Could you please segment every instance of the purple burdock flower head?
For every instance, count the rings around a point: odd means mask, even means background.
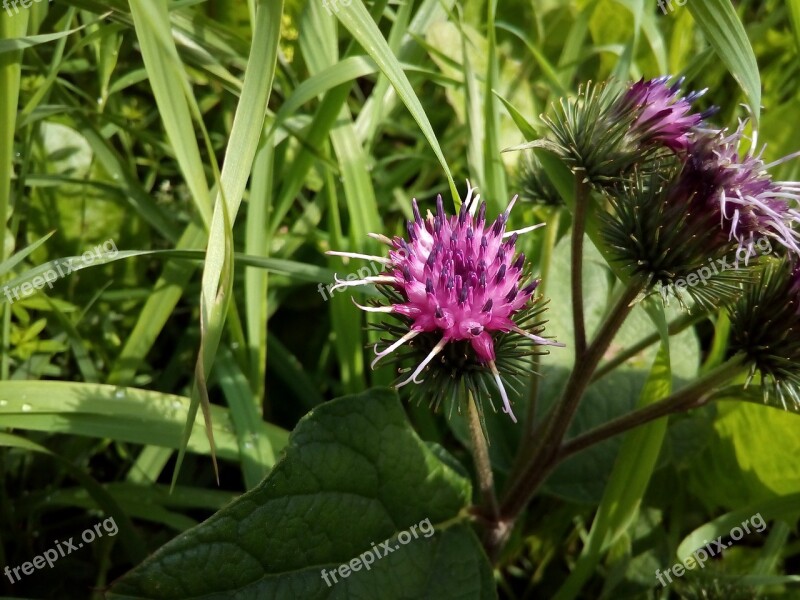
[[[690,132],[717,109],[712,108],[702,113],[692,113],[692,103],[708,90],[701,90],[680,98],[683,77],[670,86],[668,83],[671,77],[666,76],[647,81],[643,79],[631,85],[625,93],[618,99],[612,112],[616,119],[631,113],[637,114],[631,126],[630,135],[644,144],[659,144],[665,146],[674,152],[685,152],[690,144]]]
[[[690,200],[695,210],[703,210],[717,216],[723,236],[737,244],[740,251],[745,249],[745,262],[755,253],[754,245],[760,237],[765,236],[775,240],[792,252],[800,256],[799,234],[793,227],[800,219],[800,214],[794,207],[800,198],[800,185],[796,182],[774,182],[767,169],[797,156],[797,153],[766,165],[761,158],[761,153],[754,155],[749,152],[740,153],[744,124],[742,124],[729,136],[726,131],[706,132],[690,144],[686,166],[683,175],[685,198]]]
[[[413,200],[413,220],[407,223],[407,239],[371,235],[391,247],[388,259],[342,252],[328,252],[335,255],[376,260],[385,265],[385,271],[376,276],[354,281],[338,279],[335,288],[375,283],[388,289],[389,305],[361,307],[365,311],[390,313],[399,317],[407,326],[403,334],[376,354],[372,365],[420,336],[429,341],[418,345],[428,352],[411,374],[396,386],[422,382],[417,379],[438,355],[442,355],[442,362],[458,363],[465,369],[483,365],[492,375],[500,392],[506,412],[516,421],[498,369],[496,347],[499,335],[513,333],[540,345],[562,345],[539,336],[541,326],[529,331],[520,327],[518,317],[530,303],[539,281],[527,281],[525,256],[514,252],[518,235],[539,228],[541,224],[506,233],[506,226],[515,197],[506,210],[492,223],[486,223],[486,207],[471,187],[458,215],[446,216],[441,196],[437,200],[436,214],[421,215],[417,203]],[[445,357],[447,347],[457,347],[456,356]],[[454,372],[450,377],[459,377],[462,373]]]
[[[741,151],[744,124],[733,133],[723,131],[695,130],[685,153],[673,155],[652,163],[649,171],[635,174],[631,181],[618,186],[609,194],[608,201],[612,209],[605,218],[606,225],[602,232],[617,262],[631,271],[645,275],[653,285],[659,285],[665,300],[669,291],[675,292],[682,304],[681,293],[687,278],[705,272],[702,286],[689,285],[684,291],[698,303],[709,308],[735,300],[752,274],[748,269],[738,269],[739,261],[749,265],[750,258],[758,253],[777,246],[776,241],[795,256],[800,256],[800,234],[795,228],[800,219],[800,214],[795,208],[800,197],[800,183],[773,181],[767,169],[792,157],[765,164],[759,155]],[[716,264],[730,266],[717,272]]]

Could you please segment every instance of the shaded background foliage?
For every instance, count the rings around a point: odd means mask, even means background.
[[[324,257],[326,249],[373,250],[366,232],[402,233],[412,194],[428,209],[437,193],[452,197],[446,174],[412,110],[368,54],[345,21],[337,21],[336,2],[286,0],[278,37],[253,38],[255,2],[212,1],[169,6],[169,36],[177,62],[144,64],[143,49],[163,39],[131,13],[153,14],[159,2],[84,1],[39,3],[1,21],[0,200],[5,212],[4,260],[53,233],[18,263],[0,266],[8,281],[47,261],[77,255],[111,238],[120,250],[153,251],[75,272],[41,294],[3,305],[0,399],[0,463],[0,565],[18,565],[100,520],[100,508],[129,527],[13,585],[1,578],[5,594],[33,598],[87,598],[150,553],[255,485],[270,471],[302,414],[332,398],[392,382],[391,367],[370,372],[365,318],[351,306],[349,290],[324,298],[317,287],[361,266]],[[539,113],[584,82],[682,74],[688,89],[710,88],[700,106],[721,105],[715,122],[734,126],[748,100],[685,5],[665,14],[645,0],[548,0],[533,2],[371,1],[364,4],[412,88],[463,198],[467,177],[496,212],[517,192],[524,193],[513,217],[518,226],[547,220],[549,232],[521,238],[520,245],[544,277],[551,335],[571,340],[565,207],[524,197],[536,185],[524,180],[522,153],[499,151],[525,141],[505,102],[539,127]],[[798,416],[755,404],[723,402],[672,420],[652,480],[633,520],[608,551],[583,590],[584,597],[658,597],[653,572],[673,564],[680,542],[696,528],[729,511],[759,508],[800,493]],[[551,476],[500,561],[497,585],[503,597],[551,597],[573,568],[621,443],[613,440],[570,459]],[[250,177],[242,206],[225,233],[236,252],[231,301],[209,385],[221,478],[217,488],[200,416],[172,493],[168,492],[190,400],[201,333],[201,268],[217,173],[226,162],[244,161]],[[768,162],[797,150],[798,91],[800,2],[794,0],[735,3],[758,62],[763,90],[759,137]],[[779,595],[800,565],[797,511],[776,511],[768,539],[748,536],[702,573],[690,573],[670,589],[687,597],[756,597],[756,587]],[[279,44],[266,120],[252,167],[229,141],[244,78],[270,72],[270,64],[247,63],[253,44]],[[591,388],[570,432],[577,433],[632,408],[656,353],[651,345]],[[725,354],[729,324],[714,314],[672,339],[672,375],[676,387],[720,363]],[[405,409],[420,438],[445,447],[467,466],[465,425],[410,403]],[[590,332],[609,305],[611,274],[597,253],[586,256],[586,311]],[[501,484],[511,469],[518,431],[499,414],[489,419],[492,458]],[[546,407],[573,362],[567,349],[543,358],[538,395]],[[611,348],[618,353],[655,331],[645,313],[635,313]],[[798,163],[781,165],[777,179],[798,178]],[[158,95],[176,99],[170,115]],[[75,479],[76,468],[98,485]],[[25,440],[51,452],[32,451]]]

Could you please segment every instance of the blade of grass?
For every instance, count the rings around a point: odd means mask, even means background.
[[[11,36],[4,35],[0,36],[0,54],[13,53],[42,44],[59,40],[83,29],[94,23],[100,22],[108,13],[91,22],[72,29],[56,33],[26,36],[24,36],[24,29],[21,34],[19,29]],[[27,14],[25,14],[25,18],[20,20],[19,28],[26,26],[27,18]],[[4,18],[11,20],[6,12]],[[11,15],[15,17],[19,15]]]
[[[487,127],[484,122],[485,114],[480,110],[483,104],[476,74],[470,62],[468,50],[468,36],[463,28],[464,24],[459,22],[462,64],[461,66],[463,81],[465,104],[465,113],[469,132],[467,144],[467,156],[470,175],[478,186],[482,186],[486,181],[486,163],[488,159],[484,158],[485,148],[485,137]],[[498,212],[499,205],[496,197],[484,190],[484,195],[488,198],[489,206],[488,210],[492,213]]]
[[[497,23],[495,28],[506,31],[512,34],[525,44],[531,54],[541,70],[556,96],[561,97],[569,95],[567,90],[568,84],[564,83],[559,75],[555,66],[551,64],[548,59],[533,43],[523,27],[519,27],[506,23]]]
[[[193,109],[190,105],[191,88],[173,40],[167,4],[164,0],[131,0],[130,7],[136,33],[141,48],[144,63],[162,122],[176,156],[196,209],[207,228],[211,219],[211,198],[192,120]]]
[[[363,56],[351,56],[336,62],[331,62],[325,69],[318,72],[314,72],[297,87],[281,106],[272,121],[269,134],[282,125],[287,118],[293,115],[306,103],[318,97],[328,91],[338,86],[375,73],[378,69],[374,62]],[[300,45],[304,44],[302,37]],[[319,48],[315,43],[314,47]]]
[[[599,4],[599,0],[591,0],[581,11],[571,27],[558,62],[558,66],[562,71],[561,80],[568,84],[572,83],[576,76],[580,65],[580,59],[582,51],[589,29],[589,24],[595,10]]]
[[[233,253],[232,224],[236,217],[252,167],[264,123],[278,55],[283,2],[263,0],[257,4],[253,38],[259,42],[252,45],[240,99],[235,114],[210,227],[208,247],[201,285],[201,346],[196,365],[189,419],[186,424],[183,443],[178,455],[173,480],[174,486],[183,457],[184,444],[188,442],[194,422],[192,414],[200,404],[207,418],[207,432],[211,432],[207,397],[204,392],[222,334],[233,281]]]
[[[130,258],[152,256],[162,256],[169,259],[185,259],[189,261],[202,261],[205,257],[204,250],[151,250],[121,251],[102,255],[90,264],[83,263],[81,255],[54,259],[30,269],[5,283],[9,288],[18,287],[25,283],[31,283],[35,278],[40,277],[47,271],[62,269],[62,274],[68,275],[68,271],[75,272]],[[324,282],[332,282],[334,278],[334,271],[323,267],[289,260],[263,257],[234,253],[234,257],[239,264],[266,270],[277,275],[287,276],[299,281],[315,283]],[[186,262],[176,262],[186,272]],[[0,296],[0,303],[9,301],[7,296]]]
[[[384,104],[370,102],[375,98],[383,98],[391,88],[391,84],[384,74],[380,73],[368,100],[363,104],[355,123],[355,128],[358,138],[366,149],[371,149],[375,140],[374,135],[384,116],[389,112]],[[398,57],[398,61],[403,61],[402,52],[402,42],[409,29],[413,3],[403,3],[397,9],[387,42],[393,54]],[[417,11],[417,15],[425,9],[421,6]]]
[[[127,474],[126,481],[135,484],[154,484],[158,479],[172,455],[173,450],[157,446],[145,446],[141,451],[133,464]]]
[[[6,275],[9,272],[18,264],[49,239],[56,231],[52,231],[13,255],[0,264],[0,276]]]
[[[257,405],[253,400],[254,394],[246,378],[234,360],[230,351],[223,348],[217,360],[218,378],[229,407],[240,453],[240,461],[245,482],[246,489],[253,489],[266,475],[275,462],[275,456],[268,437],[262,434],[261,420]]]
[[[412,116],[418,124],[423,134],[431,146],[445,173],[454,199],[460,198],[449,167],[432,126],[422,106],[407,77],[376,24],[361,2],[353,2],[346,6],[342,4],[335,14],[341,22],[372,58],[390,81]]]
[[[761,83],[758,65],[746,32],[730,0],[704,0],[700,2],[688,2],[687,6],[695,21],[718,56],[747,96],[755,127],[758,125],[761,105]]]
[[[3,241],[6,237],[7,224],[11,208],[11,186],[14,173],[14,140],[19,99],[22,53],[21,49],[0,54],[0,230],[3,234]],[[11,15],[5,12],[0,12],[0,41],[21,37],[27,32],[28,22],[28,12],[24,10],[21,15]],[[9,375],[9,365],[10,310],[2,310],[2,335],[0,339],[0,347],[2,354],[0,361],[0,379],[7,379]],[[0,243],[0,264],[6,261],[6,250],[5,243]]]
[[[350,299],[341,294],[329,299],[331,322],[333,333],[333,342],[339,364],[339,379],[342,385],[342,390],[336,390],[336,395],[357,390],[363,384],[364,372],[364,364],[363,339],[361,331],[363,323],[360,311],[354,311]],[[341,221],[338,198],[332,172],[326,173],[326,184],[323,192],[328,202],[330,219],[329,227],[331,242],[336,247],[344,247],[344,235],[341,228]],[[330,264],[340,263],[340,259],[332,256],[329,260]]]
[[[732,528],[738,526],[758,513],[765,522],[778,519],[792,523],[796,521],[800,512],[800,492],[760,501],[755,504],[724,514],[697,528],[685,537],[680,543],[676,553],[677,558],[684,561],[698,549],[704,547],[708,540],[713,540],[721,536],[728,536]]]
[[[618,80],[623,82],[636,75],[633,74],[634,58],[637,55],[642,24],[644,8],[644,0],[617,0],[617,3],[627,8],[632,14],[634,20],[633,25],[633,36],[628,42],[624,44],[624,50],[621,57],[617,62],[612,76]]]
[[[249,378],[256,410],[260,414],[264,414],[266,369],[267,365],[267,324],[269,315],[268,296],[268,275],[256,269],[246,268],[244,273],[245,283],[245,313],[249,362]],[[264,233],[268,230],[268,225],[274,182],[274,154],[273,137],[263,138],[255,157],[252,175],[247,215],[245,237],[245,251],[250,255],[267,258],[270,247],[270,237]]]
[[[495,82],[499,82],[499,67],[497,53],[495,18],[497,7],[497,0],[489,0],[486,7],[487,13],[487,37],[488,45],[487,68],[482,98],[484,111],[483,122],[485,129],[483,134],[484,184],[490,202],[494,204],[494,210],[500,213],[509,201],[505,166],[501,157],[499,142],[500,123],[498,106],[492,90],[495,86]]]
[[[797,51],[800,52],[800,0],[786,0],[795,40],[797,47]]]
[[[1,381],[0,389],[0,427],[11,427],[35,431],[56,432],[102,438],[174,449],[178,448],[181,429],[186,420],[190,400],[186,397],[140,389],[106,385],[51,381]],[[220,457],[234,462],[239,459],[238,443],[233,433],[228,409],[213,404],[211,408]],[[259,427],[262,434],[268,436],[272,447],[277,454],[288,442],[288,432],[274,425],[262,422]],[[208,454],[203,422],[191,437],[188,447],[192,453]]]
[[[403,4],[398,11],[388,41],[388,45],[400,63],[407,65],[428,64],[425,49],[419,42],[428,30],[436,24],[447,19],[449,13],[455,4],[455,0],[424,0],[416,9],[407,30],[404,26],[407,11],[411,9],[411,4]],[[387,76],[381,73],[373,92],[364,104],[356,122],[356,128],[360,138],[368,148],[373,145],[377,131],[381,124],[381,119],[387,118],[396,107],[398,95]],[[399,48],[395,45],[398,37],[401,38]]]
[[[268,346],[267,351],[270,358],[269,369],[277,377],[281,379],[288,389],[292,390],[307,411],[323,403],[324,399],[318,390],[317,386],[297,358],[280,341],[275,335],[269,335],[267,342]]]

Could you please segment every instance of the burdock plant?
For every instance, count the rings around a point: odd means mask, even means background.
[[[717,110],[713,107],[701,113],[692,113],[692,104],[704,94],[705,90],[681,96],[682,79],[669,86],[669,76],[647,81],[639,81],[622,90],[611,84],[587,84],[580,89],[576,97],[563,99],[555,106],[552,116],[546,115],[542,117],[550,130],[548,138],[534,144],[554,151],[574,170],[584,172],[587,179],[597,185],[612,183],[635,167],[640,169],[651,161],[666,154],[687,151],[692,130]]]
[[[741,125],[735,132],[705,130],[693,132],[686,144],[686,156],[673,155],[601,191],[612,210],[602,213],[603,226],[601,234],[615,263],[628,273],[640,275],[647,280],[647,288],[676,292],[676,283],[694,274],[702,273],[702,284],[684,287],[686,294],[706,309],[733,302],[744,289],[743,285],[755,272],[745,268],[756,253],[755,246],[760,240],[797,254],[799,233],[793,228],[800,215],[789,203],[797,201],[800,190],[795,182],[773,182],[768,170],[771,166],[741,147],[745,141]]]
[[[701,406],[737,377],[760,382],[765,395],[786,407],[800,407],[800,340],[800,297],[798,183],[774,181],[760,154],[755,154],[742,124],[733,132],[712,128],[706,121],[717,109],[694,110],[704,91],[682,94],[682,82],[663,77],[619,87],[587,84],[574,99],[562,99],[552,115],[541,118],[549,130],[545,138],[524,145],[561,161],[573,175],[574,194],[563,204],[553,197],[567,185],[550,185],[541,155],[523,158],[522,178],[531,200],[548,204],[555,216],[567,205],[572,213],[570,266],[574,364],[560,393],[536,423],[532,404],[522,428],[518,454],[501,499],[496,499],[487,449],[473,417],[479,402],[490,397],[487,381],[494,381],[506,413],[516,422],[507,388],[532,366],[530,355],[555,342],[542,336],[541,305],[534,296],[537,286],[522,255],[515,255],[516,236],[539,225],[506,232],[512,204],[493,223],[486,222],[485,209],[471,189],[457,216],[447,216],[440,196],[434,213],[423,217],[415,200],[406,238],[373,235],[391,248],[386,258],[339,252],[343,256],[381,261],[386,271],[359,281],[338,281],[337,286],[376,284],[387,299],[360,308],[389,315],[395,322],[377,325],[386,335],[375,348],[375,363],[384,358],[414,365],[401,371],[398,387],[415,382],[417,394],[435,404],[468,398],[475,462],[484,502],[484,544],[491,558],[497,555],[517,518],[553,469],[576,452],[660,417]],[[729,309],[732,333],[728,359],[676,392],[568,440],[566,434],[590,383],[622,362],[611,360],[601,367],[613,340],[637,303],[653,292],[673,288],[699,274],[703,283],[685,288],[697,307],[706,314]],[[618,281],[611,305],[592,338],[587,335],[583,306],[583,245],[586,232],[600,248]],[[779,250],[782,259],[754,260],[754,246],[764,240]],[[691,325],[697,318],[679,320],[671,334]],[[651,315],[659,311],[658,303],[649,303]]]
[[[732,327],[732,349],[744,356],[749,369],[747,385],[756,377],[760,381],[765,403],[773,400],[779,403],[786,409],[791,406],[800,407],[800,269],[796,260],[771,259],[759,270],[754,284],[747,287],[740,301],[729,310]]]
[[[539,425],[523,432],[522,451],[501,504],[497,536],[499,540],[551,471],[566,458],[587,447],[655,419],[702,405],[714,397],[714,392],[747,373],[761,383],[765,396],[774,398],[785,407],[796,406],[800,396],[798,296],[800,281],[795,259],[785,258],[779,267],[754,260],[754,246],[763,239],[790,256],[798,257],[798,183],[774,181],[769,171],[776,163],[766,164],[745,135],[744,123],[733,132],[712,129],[706,121],[716,110],[714,106],[701,112],[692,109],[704,92],[681,94],[682,80],[672,84],[664,77],[631,84],[621,91],[607,85],[582,87],[575,99],[560,100],[552,116],[542,117],[550,129],[545,139],[526,144],[537,151],[554,153],[573,172],[571,267],[575,365],[559,397]],[[685,290],[703,312],[714,312],[726,305],[731,311],[732,341],[728,360],[668,397],[627,414],[569,440],[564,438],[590,382],[596,377],[601,360],[635,304],[647,294],[664,288],[673,289],[679,280],[714,270],[713,277]],[[621,279],[615,301],[592,340],[587,339],[583,311],[583,237],[587,230]],[[691,324],[693,319],[681,319],[671,334]],[[715,270],[729,258],[734,268]]]
[[[414,382],[417,398],[427,398],[433,407],[447,400],[451,407],[466,404],[473,456],[484,503],[482,508],[488,523],[498,524],[500,520],[489,453],[483,401],[492,399],[486,380],[492,379],[500,395],[504,412],[517,422],[506,388],[527,372],[527,359],[540,347],[560,344],[542,336],[544,322],[536,318],[545,309],[534,295],[540,281],[532,278],[524,254],[516,254],[515,245],[519,235],[540,228],[540,223],[509,232],[506,228],[516,197],[512,199],[506,210],[490,223],[486,219],[486,205],[469,185],[468,194],[457,215],[446,215],[441,195],[437,198],[435,215],[429,211],[423,218],[416,200],[412,200],[413,220],[407,222],[407,238],[371,234],[390,248],[388,258],[334,251],[329,254],[374,260],[385,265],[385,271],[375,276],[354,281],[336,280],[339,287],[376,284],[386,297],[387,303],[358,307],[369,312],[386,313],[396,321],[378,326],[385,336],[375,348],[373,367],[382,359],[394,356],[396,362],[411,362],[413,366],[402,370],[397,388]],[[487,535],[492,540],[501,537],[489,526]]]
[[[372,365],[402,349],[396,360],[412,359],[415,364],[411,373],[403,376],[396,386],[401,387],[409,383],[425,384],[417,397],[427,397],[434,407],[446,398],[457,404],[466,389],[479,403],[483,397],[490,398],[484,379],[493,379],[501,397],[504,412],[517,422],[502,377],[518,377],[524,370],[524,358],[531,355],[538,346],[561,345],[542,336],[544,322],[534,320],[545,309],[534,295],[539,281],[531,278],[524,254],[515,254],[517,236],[542,226],[534,225],[515,231],[505,231],[516,196],[506,210],[491,223],[486,220],[486,205],[471,187],[458,215],[446,216],[441,196],[436,200],[436,213],[422,217],[416,199],[412,200],[414,218],[407,223],[407,238],[372,235],[390,247],[388,258],[333,251],[328,254],[373,260],[385,264],[385,271],[375,276],[353,281],[337,280],[337,287],[374,284],[380,287],[387,300],[386,304],[359,307],[365,311],[391,314],[397,321],[379,327],[388,337],[375,347],[376,356]]]

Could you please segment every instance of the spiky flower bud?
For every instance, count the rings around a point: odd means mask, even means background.
[[[652,172],[635,174],[630,181],[620,183],[605,194],[610,210],[602,214],[601,235],[611,251],[610,259],[630,275],[641,277],[649,291],[659,292],[666,303],[674,295],[683,305],[685,294],[702,307],[709,309],[735,300],[740,293],[741,283],[747,279],[748,272],[735,268],[736,247],[722,232],[718,215],[706,209],[706,195],[715,191],[700,185],[687,166],[674,159],[656,164]]]
[[[536,156],[530,153],[523,153],[520,161],[517,182],[520,193],[522,199],[546,206],[560,206],[564,204],[563,199],[549,178]]]
[[[486,207],[471,187],[458,215],[447,217],[440,195],[437,200],[436,214],[423,218],[414,199],[413,204],[414,219],[407,223],[407,239],[372,235],[391,247],[388,259],[340,252],[330,254],[376,260],[386,265],[385,272],[357,281],[337,280],[337,287],[370,284],[380,285],[389,301],[386,305],[360,306],[363,310],[390,314],[398,318],[400,325],[387,325],[381,329],[395,337],[376,347],[375,363],[404,346],[412,350],[403,356],[416,355],[419,361],[413,372],[399,383],[398,387],[414,382],[426,372],[436,387],[428,387],[432,404],[437,404],[463,383],[479,401],[487,389],[482,376],[491,375],[501,395],[505,412],[516,422],[501,376],[517,374],[521,348],[532,345],[561,345],[539,335],[543,329],[540,323],[521,328],[530,321],[530,309],[538,281],[529,281],[524,254],[515,254],[515,243],[519,235],[540,227],[536,225],[507,233],[506,226],[515,198],[493,223],[486,222]]]
[[[641,167],[650,160],[672,153],[685,151],[690,141],[692,132],[714,109],[698,114],[691,113],[691,105],[704,91],[692,93],[685,97],[678,97],[683,80],[668,86],[669,76],[647,81],[643,80],[633,84],[621,93],[606,85],[595,86],[590,83],[580,89],[575,99],[562,99],[554,117],[542,116],[555,138],[536,144],[554,151],[573,169],[584,171],[590,182],[602,186],[629,172],[635,166]]]
[[[748,384],[757,372],[760,376],[765,401],[775,398],[787,409],[787,400],[792,403],[795,410],[800,409],[800,266],[787,259],[770,261],[760,270],[755,284],[747,287],[744,295],[730,312],[731,325],[731,350],[744,354],[750,365]]]

